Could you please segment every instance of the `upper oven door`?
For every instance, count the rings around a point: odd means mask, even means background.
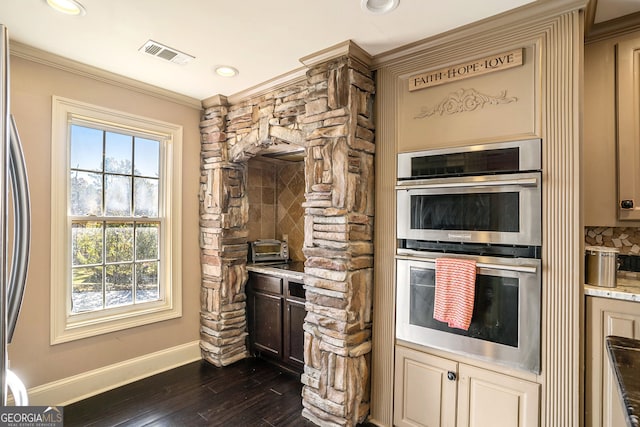
[[[455,242],[490,243],[510,245],[541,246],[541,172],[516,174],[442,178],[399,182],[397,188],[397,239]]]

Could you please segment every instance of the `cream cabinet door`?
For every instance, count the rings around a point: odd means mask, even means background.
[[[627,425],[614,374],[610,365],[605,345],[605,336],[612,335],[640,339],[640,303],[587,296],[587,306],[586,379],[585,389],[586,393],[585,418],[587,427],[615,427]]]
[[[437,357],[396,345],[394,400],[394,425],[400,426],[454,427],[456,420],[456,389],[457,363],[449,360]]]
[[[640,38],[618,42],[616,53],[617,91],[618,171],[618,211],[620,220],[640,220],[640,214],[640,78]]]
[[[458,400],[458,427],[531,427],[539,425],[539,384],[471,366],[460,364],[459,369]]]

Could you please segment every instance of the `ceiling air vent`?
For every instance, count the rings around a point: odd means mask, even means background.
[[[196,57],[192,56],[179,51],[151,40],[148,40],[138,51],[181,65],[185,65]]]

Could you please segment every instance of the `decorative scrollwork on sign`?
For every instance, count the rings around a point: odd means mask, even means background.
[[[483,94],[474,89],[461,89],[451,93],[437,105],[431,108],[423,107],[418,115],[413,118],[418,119],[427,118],[436,115],[450,115],[459,113],[472,111],[483,108],[487,105],[509,104],[507,103],[517,102],[518,97],[506,97],[507,90],[503,90],[498,96],[494,96]]]

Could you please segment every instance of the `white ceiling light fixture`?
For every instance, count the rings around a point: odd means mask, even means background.
[[[82,16],[86,14],[86,10],[82,4],[75,0],[45,0],[50,7],[59,12],[70,15]]]
[[[361,8],[364,10],[374,14],[385,14],[390,12],[394,10],[399,4],[399,0],[361,0]]]
[[[238,75],[239,73],[237,69],[233,67],[225,65],[220,65],[222,66],[216,66],[215,69],[215,73],[220,76],[223,77],[234,77]]]

